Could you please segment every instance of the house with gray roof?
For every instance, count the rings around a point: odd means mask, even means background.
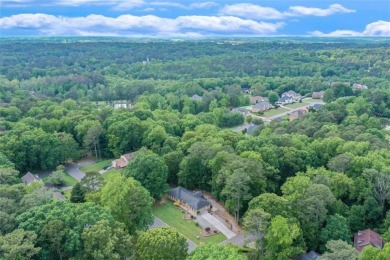
[[[194,101],[202,101],[202,97],[196,94],[195,94],[190,98]]]
[[[244,108],[239,107],[237,108],[232,109],[232,112],[235,113],[239,113],[245,117],[248,117],[246,116],[250,115],[248,110]]]
[[[35,175],[30,172],[28,172],[21,178],[23,182],[24,183],[28,185],[29,185],[35,181],[39,182],[43,182],[42,181],[38,176],[39,175]]]
[[[53,197],[58,200],[66,200],[66,198],[62,193],[58,192],[53,192]]]
[[[266,111],[272,108],[273,106],[267,101],[262,101],[264,102],[259,102],[252,106],[252,112],[259,112]]]
[[[208,200],[204,198],[203,193],[199,191],[195,192],[190,191],[180,186],[176,187],[177,188],[172,189],[168,192],[168,196],[174,201],[179,203],[185,208],[196,215],[198,211],[203,211],[207,209],[211,204]]]

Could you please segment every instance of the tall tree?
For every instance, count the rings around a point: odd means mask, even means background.
[[[249,185],[252,179],[241,169],[236,169],[233,173],[227,180],[226,184],[222,192],[223,195],[227,196],[227,200],[226,204],[234,213],[235,218],[238,223],[240,216],[240,211],[243,205],[243,201],[248,201],[253,197],[250,193],[250,189]]]
[[[94,259],[99,260],[110,259],[117,260],[124,259],[131,256],[132,252],[133,252],[132,239],[126,230],[125,225],[119,222],[110,223],[106,220],[102,220],[97,222],[89,228],[84,229],[82,234],[83,246],[83,254],[86,259]]]
[[[327,220],[327,224],[326,225],[321,231],[320,237],[323,244],[324,245],[329,241],[332,240],[342,240],[347,242],[351,240],[351,236],[348,224],[347,219],[342,216],[338,214],[334,214],[336,215],[329,216]],[[325,245],[321,250],[325,251]]]
[[[325,259],[334,260],[354,260],[358,259],[358,251],[352,246],[346,242],[341,240],[329,240],[326,245],[327,251],[321,256]]]
[[[4,256],[4,259],[14,260],[25,259],[30,259],[37,254],[40,250],[40,248],[35,246],[36,242],[37,236],[34,232],[30,231],[26,231],[22,229],[17,229],[12,232],[0,237],[0,255]]]
[[[189,260],[207,260],[211,259],[216,260],[245,260],[246,258],[245,256],[240,254],[236,248],[229,246],[223,246],[212,244],[208,244],[206,245],[197,247],[186,259]]]
[[[168,188],[167,182],[168,174],[168,168],[160,156],[150,151],[144,150],[140,150],[134,157],[125,171],[125,176],[132,177],[138,181],[149,191],[153,198],[157,199],[161,198]]]
[[[141,235],[137,241],[136,248],[136,255],[137,259],[148,259],[163,260],[167,259],[178,260],[184,260],[187,255],[188,245],[186,239],[173,228],[169,227],[159,227],[157,228],[151,229]]]
[[[127,178],[119,174],[115,174],[109,177],[105,185],[96,193],[91,193],[87,195],[87,200],[94,201],[111,210],[113,217],[118,221],[124,223],[131,234],[134,234],[136,230],[145,230],[152,221],[152,214],[151,207],[153,203],[153,200],[148,191],[137,181],[132,178]]]
[[[249,232],[255,236],[257,247],[257,251],[258,249],[261,254],[263,254],[264,243],[264,239],[271,217],[271,215],[263,210],[264,209],[254,209],[247,211],[247,212],[243,220],[243,224],[245,228],[245,230]]]
[[[267,259],[276,259],[280,260],[289,258],[303,253],[305,249],[302,237],[302,232],[298,224],[291,219],[287,219],[281,216],[275,216],[271,221],[270,226],[265,237],[266,247],[265,245]]]
[[[97,160],[102,157],[101,156],[100,145],[100,139],[104,132],[104,130],[100,123],[94,125],[90,127],[86,133],[83,138],[83,143],[85,148],[89,150],[94,150],[95,155],[95,159]]]

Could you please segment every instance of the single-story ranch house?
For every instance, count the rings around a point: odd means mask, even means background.
[[[131,152],[133,153],[122,154],[120,158],[113,161],[112,162],[112,167],[118,169],[120,169],[126,167],[134,156],[135,154],[135,152]]]
[[[211,205],[209,201],[208,200],[204,198],[203,193],[199,191],[195,192],[192,192],[180,186],[176,187],[176,188],[172,189],[168,192],[168,196],[174,201],[180,203],[185,208],[194,214],[197,214],[198,211],[203,211],[207,209]]]

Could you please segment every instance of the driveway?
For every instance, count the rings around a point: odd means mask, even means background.
[[[211,224],[214,226],[229,239],[230,239],[236,236],[236,234],[225,226],[221,221],[207,212],[204,212],[200,215]]]
[[[149,229],[155,228],[158,227],[170,226],[158,218],[156,217],[154,217],[154,221],[152,225],[149,226]],[[195,243],[190,240],[186,238],[188,246],[188,253],[192,252],[197,246]]]
[[[65,172],[66,172],[74,178],[79,181],[85,176],[85,173],[80,170],[79,168],[83,166],[89,165],[95,163],[95,160],[90,158],[86,159],[84,159],[79,161],[75,163],[71,163],[67,164],[65,168]]]
[[[237,245],[242,247],[255,240],[255,237],[251,234],[246,235],[242,234],[240,234],[234,237],[221,242],[220,244],[222,245],[226,245],[231,244]]]

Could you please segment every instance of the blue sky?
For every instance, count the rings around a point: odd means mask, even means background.
[[[295,0],[223,1],[213,1],[203,0],[197,1],[185,0],[179,1],[171,0],[163,1],[155,0],[151,1],[145,0],[0,0],[0,36],[59,36],[63,35],[86,36],[127,36],[138,37],[143,36],[174,37],[231,36],[268,36],[291,35],[338,36],[390,36],[390,0]]]

